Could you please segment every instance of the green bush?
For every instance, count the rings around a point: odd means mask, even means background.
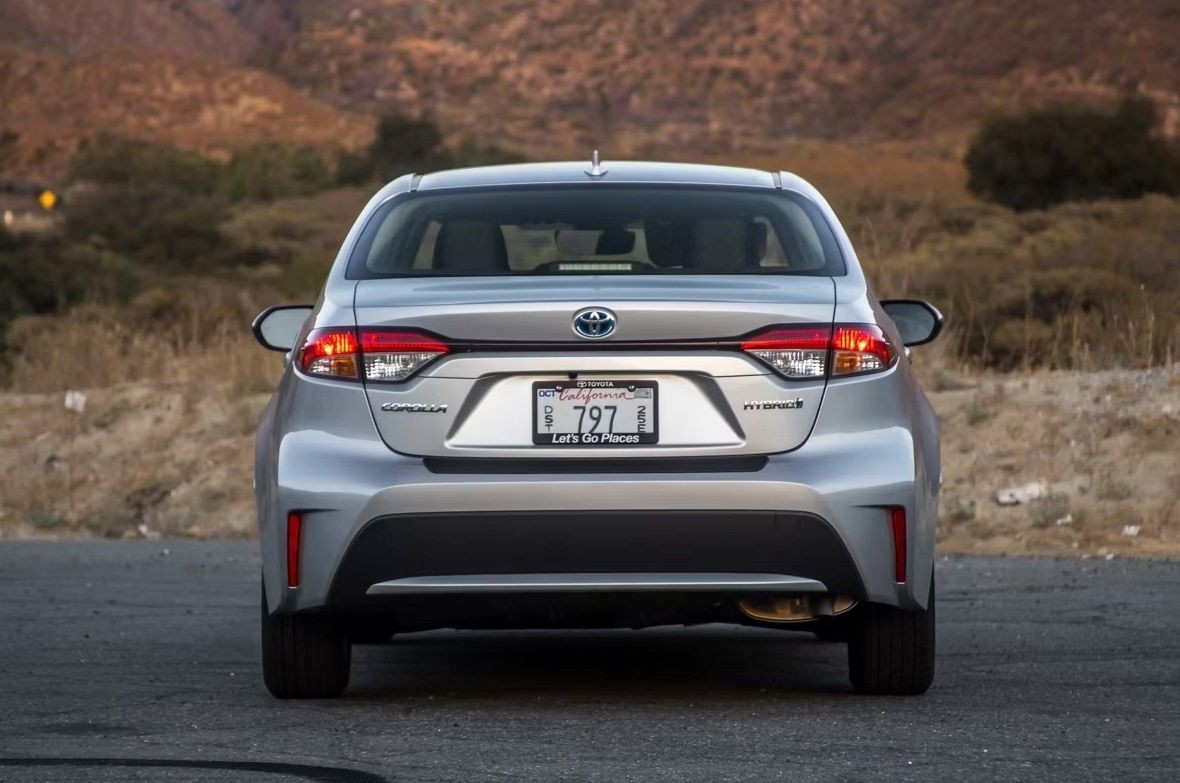
[[[103,132],[84,145],[74,162],[72,173],[72,179],[103,185],[128,186],[152,185],[168,187],[189,195],[211,195],[218,190],[222,166],[193,152],[181,150],[170,145],[145,142]]]
[[[11,320],[21,315],[59,312],[71,305],[87,300],[121,301],[132,295],[138,288],[138,279],[129,262],[121,256],[97,248],[65,242],[55,238],[15,238],[0,230],[0,336]]]
[[[968,189],[980,197],[1018,210],[1041,209],[1060,202],[1136,198],[1150,192],[1173,194],[1180,192],[1180,153],[1157,133],[1158,118],[1154,104],[1148,98],[1129,96],[1110,108],[1063,104],[1018,113],[996,115],[985,120],[970,142],[964,161],[969,174]]]
[[[268,200],[309,194],[333,185],[333,178],[317,151],[304,147],[292,147],[271,143],[263,143],[238,150],[221,170],[218,185],[219,191],[233,201],[250,200]]]
[[[525,159],[516,153],[494,146],[484,146],[467,139],[452,149],[445,144],[441,131],[431,118],[413,119],[394,112],[380,117],[373,142],[366,149],[356,152],[346,151],[340,155],[337,167],[338,180],[343,184],[358,184],[375,180],[386,182],[406,173],[413,172],[421,173],[447,168],[520,162]]]
[[[146,142],[104,133],[87,143],[74,162],[72,179],[102,186],[145,187],[165,187],[190,196],[223,196],[231,201],[272,199],[309,194],[334,185],[333,177],[320,154],[313,149],[272,143],[263,143],[246,146],[235,151],[227,163],[220,164],[194,153],[165,144]]]
[[[66,218],[65,233],[70,240],[87,243],[129,256],[145,266],[179,268],[199,273],[220,266],[228,249],[220,227],[229,214],[223,201],[215,197],[195,197],[168,185],[144,183],[106,186],[81,192],[72,199]]]

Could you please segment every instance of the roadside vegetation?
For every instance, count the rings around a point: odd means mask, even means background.
[[[1180,194],[1180,148],[1162,135],[1158,112],[1151,99],[1133,94],[1112,105],[1059,104],[1017,113],[996,114],[985,120],[970,142],[964,161],[969,174],[967,189],[978,197],[1019,210],[1041,209],[1058,203],[1107,199],[1134,199],[1149,193]]]
[[[431,120],[389,116],[380,121],[370,147],[334,157],[283,145],[254,145],[216,162],[179,149],[100,135],[77,158],[54,231],[13,235],[0,228],[0,385],[8,425],[0,430],[6,488],[0,508],[0,535],[87,530],[102,535],[187,534],[250,533],[249,434],[282,362],[254,345],[247,324],[268,303],[313,301],[345,231],[378,183],[406,171],[518,159],[511,153],[465,141],[451,142]],[[963,549],[974,537],[1006,541],[1008,551],[1072,548],[1180,546],[1180,504],[1168,488],[1180,482],[1180,468],[1163,448],[1143,463],[1128,429],[1142,413],[1155,433],[1174,433],[1180,414],[1174,365],[1180,346],[1180,258],[1180,200],[1164,186],[1109,191],[1078,184],[1040,190],[1038,205],[995,203],[982,188],[980,170],[1000,181],[1013,149],[1023,156],[1055,140],[1069,117],[1113,122],[1133,109],[1124,106],[1052,108],[1037,121],[987,120],[963,155],[956,143],[856,146],[808,142],[785,147],[780,157],[719,161],[798,171],[820,186],[838,211],[882,297],[929,297],[948,317],[949,329],[940,344],[914,354],[929,389],[940,397],[950,463],[970,481],[949,484],[943,515],[947,533]],[[1058,476],[1036,448],[1013,453],[1009,434],[1033,403],[1055,410],[1038,441],[1052,454],[1070,448],[1069,477]],[[997,482],[1062,481],[1085,478],[1065,489],[1068,509],[1056,495],[1013,509],[994,509],[989,493]],[[1055,163],[1071,170],[1108,166],[1107,145],[1077,145]],[[1096,406],[1083,438],[1070,447],[1054,435],[1069,429],[1078,406]],[[1035,381],[1041,370],[1071,370],[1069,399],[1053,400],[1054,382]],[[91,402],[81,414],[61,410],[66,390],[85,390]],[[1147,466],[1152,477],[1120,477],[1118,459]],[[1164,143],[1139,107],[1140,140]],[[1131,399],[1141,390],[1167,401],[1138,410]],[[1150,368],[1154,386],[1139,388],[1134,371]],[[1130,543],[1119,532],[1125,524],[1145,537]],[[1122,407],[1104,407],[1110,393],[1127,399]],[[144,455],[116,468],[116,454]],[[1110,455],[1098,443],[1120,443]]]

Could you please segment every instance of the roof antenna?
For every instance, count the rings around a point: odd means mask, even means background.
[[[605,175],[608,170],[601,165],[601,163],[598,149],[593,149],[590,168],[586,169],[585,173],[592,177],[599,177]]]

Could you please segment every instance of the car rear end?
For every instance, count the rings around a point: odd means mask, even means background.
[[[822,198],[800,180],[755,172],[692,166],[694,176],[619,166],[610,180],[524,166],[403,178],[374,198],[349,235],[314,313],[303,327],[258,438],[257,475],[267,617],[316,617],[349,640],[386,638],[390,632],[438,627],[619,626],[725,621],[836,631],[871,605],[912,613],[928,609],[938,474],[937,427],[911,373],[897,329],[870,295],[847,239]]]

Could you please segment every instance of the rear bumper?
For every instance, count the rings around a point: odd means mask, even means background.
[[[562,574],[598,579],[600,596],[615,580],[620,594],[653,588],[649,575],[675,574],[663,591],[700,592],[730,574],[821,582],[827,590],[879,603],[912,608],[924,606],[929,591],[938,490],[937,430],[928,409],[911,405],[921,394],[874,386],[872,408],[835,400],[841,395],[865,396],[871,389],[859,381],[830,384],[814,430],[804,445],[788,453],[760,456],[713,454],[722,462],[684,461],[669,473],[664,465],[619,459],[613,472],[596,459],[594,473],[561,458],[438,463],[392,452],[377,436],[361,387],[334,384],[324,400],[284,400],[282,389],[264,418],[257,443],[256,478],[263,570],[272,611],[290,612],[393,602],[408,587],[453,601],[457,593],[398,581],[433,576],[463,577],[475,592],[507,592],[480,576],[512,576],[529,585]],[[299,587],[287,588],[285,519],[292,509],[303,512]],[[889,508],[905,507],[907,518],[907,578],[896,582]],[[550,579],[550,587],[533,586],[525,592],[559,588],[561,579]],[[750,585],[750,593],[792,590]],[[740,579],[720,591],[747,590]],[[621,575],[646,575],[637,586]],[[521,469],[522,461],[554,469]],[[370,590],[395,581],[400,587]]]
[[[387,597],[452,593],[699,591],[760,593],[814,591],[865,597],[857,570],[841,539],[825,521],[812,515],[799,513],[649,510],[608,512],[558,511],[451,513],[388,516],[369,522],[349,545],[332,582],[327,602],[333,608],[365,608]]]

